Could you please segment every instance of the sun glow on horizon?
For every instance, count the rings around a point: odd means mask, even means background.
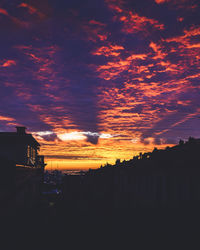
[[[58,134],[58,138],[62,140],[62,141],[75,140],[84,140],[86,139],[86,135],[85,137],[81,132],[70,132],[72,133],[68,133]]]

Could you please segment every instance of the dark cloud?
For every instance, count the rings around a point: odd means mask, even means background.
[[[39,136],[41,137],[46,141],[52,141],[59,140],[59,139],[55,133],[53,133],[51,134]]]
[[[99,143],[98,142],[99,136],[95,135],[86,135],[87,137],[87,141],[95,145]]]
[[[143,108],[143,106],[142,105],[138,105],[134,108],[126,109],[122,110],[122,113],[141,113]]]

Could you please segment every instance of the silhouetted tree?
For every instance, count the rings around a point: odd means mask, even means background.
[[[116,159],[115,165],[117,166],[120,165],[120,159]]]
[[[153,152],[157,152],[158,151],[157,147],[154,147],[154,148]]]
[[[194,138],[190,136],[188,140],[189,143],[191,143],[195,141],[195,139]]]
[[[112,165],[107,162],[104,166],[105,167],[111,167]]]
[[[184,145],[184,141],[180,139],[179,142],[180,147],[182,145]]]

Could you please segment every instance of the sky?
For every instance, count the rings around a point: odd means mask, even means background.
[[[163,148],[176,144],[180,139],[187,140],[189,136],[200,138],[200,20],[199,16],[200,4],[198,0],[49,0],[0,0],[0,131],[15,131],[15,126],[26,126],[28,131],[41,143],[41,154],[45,155],[47,168],[70,169],[75,168],[79,169],[98,168],[102,164],[113,163],[118,159],[129,159],[141,152],[151,151],[154,147]]]

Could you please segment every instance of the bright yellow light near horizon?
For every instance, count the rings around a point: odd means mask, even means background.
[[[86,170],[99,168],[101,165],[105,165],[107,163],[111,164],[115,164],[117,159],[124,160],[129,160],[140,153],[151,152],[155,146],[159,148],[163,148],[169,145],[166,144],[160,145],[155,145],[154,141],[152,137],[147,138],[144,143],[140,141],[140,136],[136,135],[132,136],[129,140],[123,140],[124,138],[118,137],[109,133],[105,133],[73,131],[66,132],[62,131],[63,132],[57,134],[60,140],[52,142],[48,142],[41,147],[41,154],[45,155],[45,161],[48,165],[44,169],[61,169],[59,170],[75,169],[79,170],[80,169]],[[87,135],[92,136],[99,136],[100,139],[97,144],[92,144],[87,141]]]
[[[71,132],[69,133],[57,134],[58,138],[62,140],[63,141],[78,140],[84,140],[86,139],[86,135],[85,137],[81,132]]]
[[[52,170],[56,169],[61,170],[73,170],[71,169],[78,170],[86,170],[99,168],[101,164],[101,162],[97,161],[91,161],[75,160],[77,161],[69,160],[62,160],[52,159],[54,160],[49,159],[46,161],[47,165],[45,168],[47,170]]]
[[[32,132],[33,135],[36,136],[37,139],[42,141],[45,139],[42,137],[53,135],[53,134],[57,136],[60,140],[64,142],[67,141],[80,141],[87,140],[88,135],[89,136],[92,137],[96,137],[102,139],[109,139],[117,136],[119,135],[114,135],[107,133],[103,133],[87,131],[77,131],[67,132],[61,131],[63,132],[43,131],[38,131],[36,132]]]
[[[58,138],[62,140],[62,141],[75,140],[83,140],[87,138],[86,135],[91,136],[98,137],[102,139],[109,139],[117,135],[106,134],[108,133],[101,133],[103,134],[96,132],[85,131],[79,132],[80,131],[76,131],[72,132],[59,134],[57,134]]]

